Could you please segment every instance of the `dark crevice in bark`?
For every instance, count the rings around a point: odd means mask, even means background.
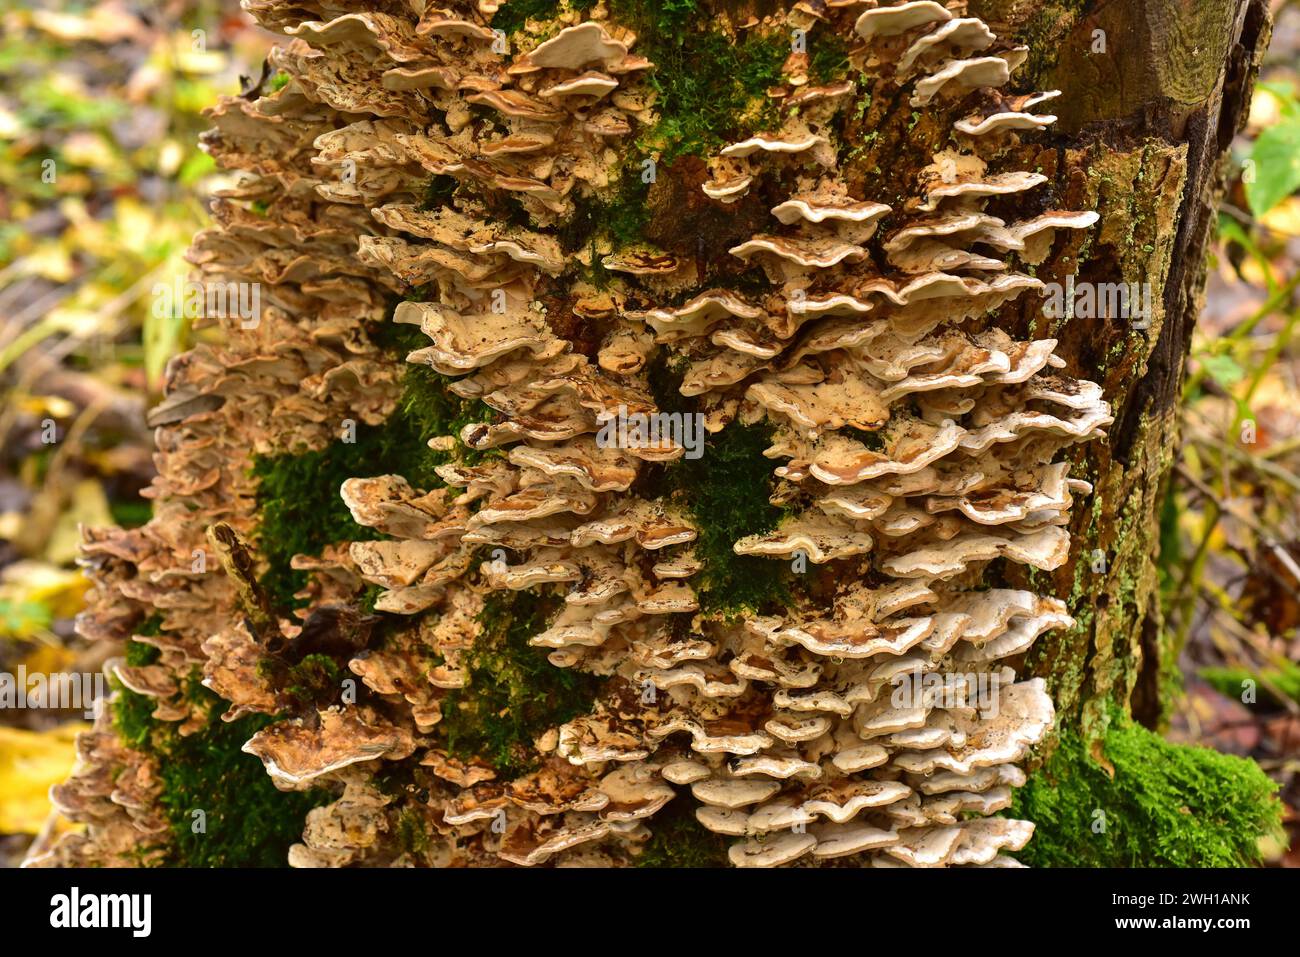
[[[1154,602],[1142,619],[1139,640],[1142,663],[1130,699],[1130,708],[1133,718],[1145,727],[1156,729],[1162,724],[1166,710],[1166,704],[1163,700],[1163,688],[1160,680],[1162,655],[1161,636],[1164,624],[1157,606]]]
[[[1182,141],[1188,145],[1187,176],[1170,270],[1163,296],[1166,318],[1148,361],[1146,373],[1134,387],[1112,433],[1115,460],[1128,465],[1143,420],[1176,407],[1180,397],[1184,368],[1199,307],[1208,249],[1214,231],[1223,182],[1221,161],[1247,114],[1256,67],[1269,38],[1270,24],[1264,0],[1245,0],[1235,18],[1238,39],[1231,45],[1221,95],[1182,120]]]

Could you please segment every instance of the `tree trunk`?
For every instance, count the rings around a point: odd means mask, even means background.
[[[228,351],[198,350],[172,368],[168,399],[152,414],[166,458],[155,520],[137,533],[96,534],[87,546],[100,591],[85,632],[127,644],[113,723],[99,726],[101,759],[61,791],[61,806],[95,824],[48,859],[120,864],[137,831],[171,834],[150,852],[169,862],[241,863],[249,847],[195,836],[187,814],[271,823],[239,840],[297,864],[540,864],[561,856],[593,864],[988,863],[1021,846],[1031,863],[1244,863],[1275,815],[1262,774],[1246,763],[1167,745],[1131,720],[1159,724],[1177,653],[1163,633],[1157,591],[1159,520],[1177,440],[1178,401],[1227,147],[1242,119],[1270,24],[1264,2],[971,3],[970,20],[930,2],[899,9],[744,0],[515,2],[490,15],[476,5],[337,19],[331,3],[249,3],[265,25],[299,38],[274,58],[276,81],[220,106],[207,144],[222,165],[249,173],[192,252],[204,280],[265,283],[261,327],[226,321]],[[1037,676],[997,692],[1001,715],[887,695],[884,674],[903,662],[918,676]],[[1125,305],[1047,313],[1034,288],[1095,291],[1121,283],[1151,288]],[[672,440],[606,431],[629,411],[678,417]],[[130,774],[140,791],[126,811],[82,786],[96,775]],[[1032,743],[1039,769],[1006,817],[969,818],[1006,809]],[[211,808],[233,774],[248,775],[244,807]],[[1089,384],[1099,383],[1115,417],[1108,439],[1097,440],[1105,413]],[[699,416],[710,435],[699,460],[687,424]],[[1038,102],[997,88],[1061,93]]]
[[[1271,20],[1264,2],[1217,1],[1212,3],[1138,2],[1035,4],[992,2],[979,6],[992,22],[1010,22],[1037,54],[1029,65],[1037,87],[1063,89],[1050,153],[1036,159],[1051,166],[1075,203],[1102,213],[1102,232],[1076,265],[1080,281],[1150,283],[1153,309],[1147,330],[1119,317],[1075,318],[1050,328],[1073,368],[1102,384],[1117,419],[1107,442],[1088,445],[1082,465],[1097,491],[1090,513],[1075,517],[1073,561],[1054,572],[1058,593],[1071,595],[1071,609],[1083,625],[1067,640],[1054,641],[1034,651],[1034,672],[1050,676],[1058,706],[1088,726],[1109,702],[1130,706],[1135,717],[1153,729],[1164,719],[1179,650],[1168,643],[1157,598],[1160,516],[1176,454],[1184,366],[1201,303],[1209,244],[1214,234],[1230,144],[1246,119],[1256,70],[1270,38]],[[1021,320],[1030,329],[1043,324],[1030,308]],[[1068,263],[1052,278],[1063,282]]]
[[[1056,594],[1066,595],[1079,626],[1032,649],[1026,666],[1048,679],[1058,708],[1061,751],[1037,774],[1016,808],[1040,824],[1031,863],[1128,865],[1236,863],[1234,855],[1198,854],[1194,847],[1276,830],[1277,813],[1253,768],[1212,759],[1202,766],[1235,810],[1190,801],[1215,822],[1210,832],[1173,834],[1130,799],[1135,792],[1173,803],[1195,789],[1180,762],[1209,756],[1190,748],[1176,752],[1124,725],[1124,710],[1148,729],[1163,729],[1180,684],[1176,638],[1163,622],[1158,564],[1179,437],[1182,384],[1194,326],[1202,304],[1207,262],[1234,137],[1246,120],[1256,73],[1271,36],[1272,20],[1263,0],[1216,0],[1210,3],[1137,2],[1030,4],[992,0],[977,6],[994,23],[1009,23],[1034,52],[1027,68],[1037,87],[1062,89],[1051,148],[1036,160],[1052,170],[1074,205],[1097,209],[1102,215],[1100,234],[1080,253],[1076,269],[1063,262],[1053,280],[1075,271],[1080,281],[1151,284],[1150,324],[1097,314],[1049,323],[1071,368],[1102,384],[1116,418],[1107,441],[1082,447],[1078,465],[1095,487],[1095,499],[1073,519],[1071,561],[1052,573]],[[1143,830],[1163,831],[1173,853],[1156,852]],[[1106,815],[1129,817],[1119,825],[1130,833],[1104,838]],[[1022,328],[1041,330],[1045,321],[1031,309],[1021,315]],[[1143,781],[1143,765],[1171,770],[1159,783]]]

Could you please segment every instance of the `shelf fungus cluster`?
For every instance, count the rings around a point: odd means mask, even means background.
[[[157,664],[116,670],[123,686],[157,700],[157,719],[193,723],[180,687],[191,668],[239,714],[277,716],[245,745],[281,789],[330,788],[336,799],[311,812],[288,860],[298,866],[410,864],[619,865],[637,862],[666,804],[687,802],[700,826],[728,839],[731,864],[1012,865],[1034,826],[1004,817],[1028,752],[1053,726],[1053,705],[1041,679],[1017,680],[1012,665],[1042,634],[1074,625],[1060,599],[987,582],[991,563],[1054,570],[1068,561],[1070,508],[1091,487],[1069,475],[1066,447],[1102,436],[1112,418],[1096,384],[1070,377],[1052,339],[1015,339],[997,321],[1004,308],[1042,289],[1034,270],[1097,223],[1095,212],[1056,208],[1048,175],[1007,166],[1008,147],[1054,121],[1041,110],[1053,95],[1008,92],[1027,54],[954,3],[799,2],[772,16],[692,26],[845,48],[842,76],[813,78],[798,42],[783,60],[781,82],[687,178],[693,221],[757,223],[720,250],[713,235],[634,242],[571,227],[641,174],[670,103],[618,2],[556,14],[508,37],[492,28],[499,3],[388,1],[363,14],[326,0],[244,0],[260,23],[292,39],[271,60],[287,83],[219,106],[208,146],[223,166],[243,172],[192,255],[203,276],[262,282],[270,291],[258,330],[231,328],[230,345],[179,360],[159,416],[159,514],[143,531],[94,537],[86,549],[101,594],[86,622],[94,637],[123,637],[142,613],[163,612]],[[344,417],[378,424],[392,411],[408,367],[428,367],[455,397],[483,403],[493,414],[427,441],[443,457],[436,489],[378,468],[338,489],[354,521],[375,534],[294,559],[313,578],[297,620],[278,609],[252,616],[235,541],[223,575],[187,572],[207,527],[218,521],[257,541],[248,453],[321,447]],[[673,428],[612,444],[601,428],[613,418],[695,416],[710,436],[757,425],[769,433],[770,501],[783,518],[736,538],[733,555],[789,578],[789,601],[719,611],[700,600],[711,557],[702,547],[710,517],[671,476],[687,452]],[[525,772],[507,773],[493,754],[468,754],[446,727],[493,683],[490,610],[507,599],[542,611],[524,649],[546,668],[599,679],[591,710],[536,731]],[[113,790],[111,725],[101,723],[60,806],[92,827],[54,853],[110,860],[120,827],[153,828],[147,762]],[[854,169],[864,100],[888,93],[944,125],[941,145],[898,173]],[[334,657],[358,693],[306,708],[276,680],[274,662],[307,638]],[[413,352],[388,356],[372,336],[387,321],[423,335]],[[379,641],[354,609],[364,587],[387,624]],[[662,409],[661,369],[674,370],[672,413]],[[683,178],[661,166],[649,197]]]

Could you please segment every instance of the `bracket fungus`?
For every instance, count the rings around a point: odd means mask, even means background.
[[[155,519],[139,530],[90,536],[84,558],[96,588],[81,627],[89,637],[124,640],[143,616],[162,613],[156,664],[116,668],[119,681],[184,733],[202,731],[180,687],[193,668],[239,713],[274,717],[246,746],[280,788],[327,787],[335,799],[309,814],[292,865],[427,863],[477,865],[634,864],[673,797],[694,802],[699,825],[731,840],[731,864],[1002,865],[1031,838],[1032,824],[994,817],[1025,778],[1017,766],[1053,725],[1053,704],[1041,680],[1014,681],[1011,663],[1042,634],[1074,624],[1056,596],[980,585],[992,560],[1051,570],[1066,560],[1071,505],[1089,486],[1070,477],[1064,450],[1103,435],[1112,418],[1098,386],[1069,377],[1051,339],[1018,341],[999,326],[999,309],[1041,285],[1032,272],[1067,232],[1092,229],[1096,212],[1056,209],[1047,176],[1005,164],[1002,144],[1052,122],[1032,109],[1050,96],[1003,92],[1025,54],[953,2],[791,4],[747,26],[751,34],[784,37],[795,23],[849,51],[845,74],[816,87],[793,56],[765,104],[695,169],[681,207],[692,223],[728,221],[729,239],[592,235],[573,225],[637,177],[642,140],[663,108],[636,35],[599,4],[560,5],[542,41],[521,30],[502,53],[491,15],[502,3],[392,1],[375,13],[348,12],[333,0],[244,0],[259,23],[290,38],[271,60],[289,82],[254,100],[223,100],[204,144],[220,165],[241,175],[190,253],[204,278],[265,284],[262,321],[173,361],[159,421]],[[225,522],[258,545],[254,457],[326,448],[345,418],[383,425],[415,371],[479,411],[420,437],[438,461],[435,481],[372,460],[334,487],[356,537],[298,557],[307,608],[250,624],[239,574],[186,573],[210,523]],[[157,832],[148,757],[115,738],[107,716],[82,738],[78,767],[55,801],[89,829],[57,844],[48,862],[122,863],[136,834]],[[599,437],[611,417],[674,413],[706,420],[705,465],[729,434],[759,428],[771,523],[713,527],[725,517],[696,509],[678,436],[619,448]],[[905,175],[862,176],[852,168],[857,101],[880,88],[902,96],[956,135]],[[738,561],[791,580],[789,599],[717,610],[718,566]],[[310,645],[355,681],[356,696],[302,701],[278,677]],[[386,628],[382,642],[310,627],[312,611],[370,587]],[[501,745],[485,735],[529,713],[531,687],[553,700],[581,684],[593,695]],[[420,822],[419,851],[398,839],[404,822]],[[408,352],[383,346],[396,328]]]

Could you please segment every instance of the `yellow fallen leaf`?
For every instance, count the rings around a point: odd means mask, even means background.
[[[61,725],[48,731],[38,732],[0,726],[0,833],[38,833],[51,809],[48,793],[50,787],[67,779],[75,761],[74,739],[77,733],[88,729],[89,725],[80,722]]]
[[[104,318],[98,310],[71,305],[55,307],[47,313],[44,321],[55,331],[83,338],[87,338],[101,330],[104,324]]]
[[[16,114],[0,106],[0,139],[12,140],[18,138],[24,131],[23,123]]]
[[[30,19],[35,28],[65,41],[93,41],[106,44],[137,37],[141,31],[140,21],[116,3],[102,3],[86,12],[67,13],[47,10],[34,10]]]
[[[50,675],[72,671],[77,658],[76,652],[62,646],[47,644],[39,644],[34,647],[33,651],[23,658],[21,663],[26,669],[28,675],[39,674]]]
[[[71,500],[58,517],[51,533],[44,558],[50,563],[59,566],[71,564],[76,558],[79,552],[81,536],[78,525],[103,528],[113,524],[110,507],[102,485],[96,479],[86,479],[77,483],[73,491]]]
[[[18,398],[10,398],[10,405],[37,418],[52,417],[58,419],[69,419],[77,413],[78,407],[71,401],[59,396],[28,395]]]
[[[46,241],[41,243],[25,257],[20,268],[23,274],[40,276],[56,283],[64,283],[70,281],[75,274],[75,268],[70,253],[57,242]]]
[[[78,568],[68,568],[33,560],[23,560],[8,565],[0,575],[0,599],[19,604],[26,603],[40,604],[48,609],[52,617],[60,618],[72,617],[84,607],[84,595],[89,584]]]
[[[1293,197],[1280,203],[1265,213],[1261,219],[1262,224],[1268,228],[1283,235],[1295,235],[1300,228],[1300,199]]]
[[[1253,96],[1248,119],[1249,128],[1256,131],[1277,124],[1281,118],[1281,101],[1270,91],[1260,89],[1260,95]]]
[[[106,169],[120,163],[119,155],[107,138],[97,132],[80,130],[70,133],[65,137],[61,145],[62,156],[71,164],[94,169]]]
[[[180,143],[173,139],[168,139],[161,146],[158,154],[157,167],[160,174],[166,177],[172,177],[185,159],[184,150]]]

